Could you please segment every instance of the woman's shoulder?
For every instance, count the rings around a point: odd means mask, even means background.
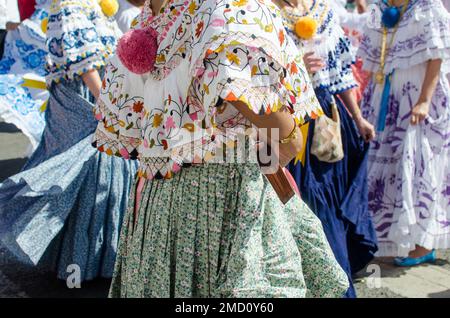
[[[211,17],[209,26],[217,27],[219,25],[225,29],[233,30],[239,28],[248,27],[254,32],[259,31],[262,33],[271,33],[277,20],[281,21],[281,16],[277,7],[272,1],[262,0],[210,0],[208,1],[194,1],[188,6],[187,10],[188,14],[192,14],[198,17]],[[194,2],[199,2],[195,10],[192,10]],[[220,25],[219,21],[221,21],[225,24]]]
[[[158,40],[158,49],[155,67],[159,80],[172,70],[183,60],[191,60],[191,71],[207,52],[219,51],[232,45],[242,44],[250,48],[264,51],[272,56],[280,56],[277,60],[285,60],[281,56],[294,55],[295,44],[288,45],[290,40],[285,31],[279,10],[271,1],[261,0],[212,0],[202,1],[194,0],[190,2],[179,0],[172,0],[165,13],[155,17],[146,18],[145,14],[140,19],[139,27],[142,28],[148,25],[154,27],[159,35]]]
[[[406,69],[425,62],[431,59],[440,58],[446,62],[450,60],[450,38],[448,30],[450,29],[450,15],[443,6],[442,1],[426,0],[411,0],[410,5],[401,21],[400,22],[386,60],[385,71],[389,73],[394,69]],[[370,26],[365,30],[359,50],[359,55],[364,59],[364,63],[367,70],[374,71],[378,67],[380,58],[380,50],[383,33],[383,29],[379,16],[377,22]]]

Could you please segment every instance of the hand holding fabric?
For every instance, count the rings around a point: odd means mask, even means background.
[[[429,111],[429,103],[427,102],[418,102],[413,108],[411,112],[411,119],[410,121],[412,125],[414,125],[418,124],[424,120],[428,115]]]
[[[325,65],[322,59],[314,55],[314,52],[309,52],[304,55],[303,60],[309,74],[313,74],[319,71],[325,67]]]

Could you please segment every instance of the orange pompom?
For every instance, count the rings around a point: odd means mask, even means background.
[[[306,16],[298,19],[295,25],[295,32],[298,37],[305,40],[308,40],[312,38],[316,35],[318,27],[318,24],[316,20],[308,16]]]

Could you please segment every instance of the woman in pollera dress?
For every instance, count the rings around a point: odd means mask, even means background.
[[[66,279],[73,272],[81,281],[100,277],[111,278],[113,271],[121,223],[136,169],[136,163],[97,152],[91,145],[92,135],[96,127],[96,122],[92,112],[95,100],[101,88],[100,76],[103,72],[106,58],[114,52],[117,38],[121,34],[113,17],[108,17],[96,0],[53,0],[50,5],[47,30],[46,51],[47,85],[50,95],[45,113],[45,128],[39,145],[20,173],[9,178],[0,184],[0,239],[5,246],[23,262],[57,272],[57,278]]]
[[[238,159],[240,152],[235,151],[241,139],[254,150],[251,137],[246,134],[253,123],[260,127],[277,128],[280,137],[271,142],[271,146],[279,145],[281,166],[285,166],[301,147],[302,139],[298,124],[313,112],[321,113],[302,62],[294,45],[285,32],[279,12],[270,1],[253,0],[147,1],[136,28],[120,40],[116,56],[110,60],[96,111],[99,122],[94,144],[99,150],[139,161],[139,178],[125,217],[110,296],[119,297],[341,297],[349,287],[346,275],[336,261],[327,242],[320,221],[296,195],[283,205],[272,186],[265,178],[256,160]],[[131,98],[141,101],[141,107],[134,107]]]
[[[352,281],[352,275],[364,268],[373,257],[377,249],[376,234],[368,211],[367,170],[368,143],[374,136],[374,127],[361,116],[354,89],[357,85],[353,75],[352,66],[355,61],[355,51],[340,25],[339,20],[329,0],[276,0],[283,16],[287,32],[296,44],[300,53],[304,55],[305,63],[309,69],[316,95],[326,116],[332,117],[334,105],[339,115],[340,123],[338,128],[341,132],[343,159],[326,161],[314,154],[312,141],[321,134],[327,135],[330,131],[320,126],[317,130],[315,119],[309,124],[306,147],[304,157],[291,163],[289,168],[299,187],[302,197],[322,222],[328,240],[338,261],[348,275],[350,287],[346,294],[347,298],[356,296]]]
[[[372,142],[369,157],[369,208],[375,224],[380,248],[379,256],[397,256],[395,263],[400,266],[410,266],[434,261],[436,257],[435,249],[447,249],[450,245],[450,89],[447,78],[450,55],[450,16],[441,1],[427,0],[391,1],[379,1],[370,22],[366,27],[358,54],[364,61],[364,68],[373,74],[371,83],[367,87],[362,105],[363,114],[378,130],[376,139]]]

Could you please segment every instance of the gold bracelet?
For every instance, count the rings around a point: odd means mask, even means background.
[[[278,141],[282,144],[286,144],[291,142],[291,141],[296,139],[298,137],[297,126],[295,120],[294,123],[294,127],[290,134],[285,138],[279,140],[281,141]]]
[[[352,117],[355,121],[356,118],[361,116],[361,111],[359,107],[355,109],[354,108],[354,112],[352,112]]]

